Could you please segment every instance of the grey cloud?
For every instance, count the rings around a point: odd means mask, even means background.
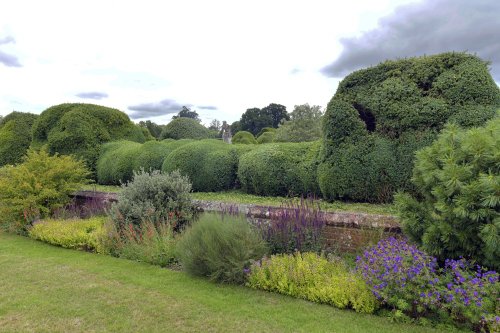
[[[197,108],[205,110],[215,110],[219,109],[215,106],[205,105],[207,106],[197,106]]]
[[[500,0],[426,0],[422,2],[402,6],[396,9],[394,13],[380,20],[377,28],[357,37],[340,39],[344,49],[334,62],[322,69],[322,73],[329,77],[341,77],[355,70],[365,67],[376,65],[383,60],[439,53],[449,51],[466,51],[477,55],[483,59],[491,62],[491,72],[496,81],[500,81]]]
[[[22,67],[17,57],[13,55],[0,51],[0,63],[1,63],[8,67]],[[8,36],[7,37],[0,39],[0,45],[11,43],[15,43],[14,37]]]
[[[132,119],[136,119],[154,117],[170,114],[178,113],[182,108],[182,106],[192,106],[185,104],[180,104],[174,100],[169,99],[165,99],[159,102],[146,103],[130,106],[127,108],[132,111],[133,111],[130,116]]]
[[[107,98],[109,95],[107,93],[99,92],[84,92],[76,94],[77,97],[88,99],[92,99],[99,100],[105,98]]]

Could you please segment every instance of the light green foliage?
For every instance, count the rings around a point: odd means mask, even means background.
[[[65,155],[72,154],[84,160],[93,173],[96,169],[96,163],[100,153],[101,144],[115,140],[128,140],[144,143],[146,139],[140,127],[133,124],[125,113],[115,109],[91,104],[61,104],[49,108],[41,113],[33,125],[33,139],[32,146],[38,148],[47,143],[50,154],[58,153]]]
[[[151,172],[139,171],[141,172],[134,172],[133,180],[122,186],[123,190],[118,193],[118,201],[112,205],[109,214],[119,231],[131,225],[139,229],[143,223],[148,221],[158,226],[161,223],[170,222],[175,229],[179,229],[192,220],[195,215],[196,211],[195,207],[190,197],[191,185],[188,179],[176,171],[168,174],[156,170]]]
[[[467,127],[480,125],[494,116],[496,110],[500,105],[500,91],[488,71],[487,64],[475,56],[464,53],[445,53],[433,56],[387,61],[376,66],[354,72],[346,77],[339,85],[337,92],[328,105],[323,121],[323,164],[320,168],[320,184],[324,197],[328,199],[340,198],[354,200],[385,201],[390,200],[393,192],[399,189],[411,191],[413,186],[406,180],[410,179],[415,150],[427,146],[447,122],[454,122]],[[372,183],[374,174],[372,159],[365,154],[372,151],[372,156],[384,154],[389,158],[376,167],[384,179],[374,191],[373,186],[365,186]],[[384,149],[380,152],[374,152],[379,148]]]
[[[135,165],[134,161],[141,150],[142,145],[136,142],[128,141],[113,141],[103,145],[100,156],[97,162],[97,180],[99,184],[111,185],[115,185],[132,180]]]
[[[119,231],[114,223],[106,223],[104,237],[100,238],[101,247],[105,253],[119,257],[165,267],[176,263],[175,250],[176,240],[173,229],[170,223],[161,222],[156,224],[149,221],[144,221],[139,229],[130,224]]]
[[[257,142],[255,138],[252,133],[245,131],[239,131],[232,137],[232,141],[230,141],[234,144],[257,144]]]
[[[193,186],[193,191],[220,191],[234,188],[236,186],[238,162],[241,155],[252,148],[247,146],[229,145],[219,140],[203,140],[191,143],[178,148],[166,157],[162,169],[165,172],[170,172],[178,169],[182,174],[188,176]]]
[[[267,131],[258,136],[258,137],[256,140],[258,144],[271,143],[274,141],[275,136],[275,132],[273,131]]]
[[[364,281],[357,274],[350,272],[342,262],[338,261],[331,262],[315,253],[302,253],[298,252],[292,255],[277,255],[266,258],[252,265],[247,285],[253,288],[270,291],[301,298],[315,302],[329,304],[341,309],[350,308],[362,313],[372,313],[378,308],[378,302]]]
[[[255,149],[241,156],[238,168],[238,178],[244,191],[261,195],[274,196],[291,194],[296,195],[319,192],[316,176],[316,170],[318,162],[318,156],[320,148],[320,142],[311,142],[309,143],[275,143],[259,146]]]
[[[103,226],[106,220],[106,217],[92,217],[92,218],[83,220],[83,219],[60,220],[48,219],[35,224],[32,228],[30,228],[28,233],[30,237],[50,244],[60,246],[66,248],[90,251],[94,251],[99,253],[103,253],[99,240],[103,236],[104,230]]]
[[[72,156],[50,156],[44,149],[38,152],[30,150],[22,163],[15,166],[6,166],[0,169],[0,214],[1,218],[0,223],[3,228],[20,233],[25,232],[26,226],[36,219],[48,217],[54,210],[62,207],[70,201],[70,196],[84,184],[88,182],[89,173],[82,161],[76,161]]]
[[[321,121],[323,113],[320,106],[317,105],[309,106],[309,104],[305,104],[301,105],[296,105],[290,115],[291,119],[280,124],[276,131],[275,142],[302,142],[315,141],[321,139]]]
[[[259,235],[244,218],[227,216],[223,218],[214,214],[206,214],[189,228],[178,242],[177,251],[180,261],[184,269],[189,273],[196,276],[207,277],[214,281],[241,284],[245,282],[245,274],[244,270],[249,268],[252,260],[260,259],[266,252],[266,245]]]
[[[0,167],[9,164],[16,164],[20,162],[25,154],[31,142],[31,129],[37,115],[29,113],[16,112],[12,112],[0,121]]]
[[[160,139],[166,139],[170,138],[175,140],[184,139],[206,139],[211,137],[210,131],[196,120],[191,118],[181,117],[174,119],[166,125],[160,135]]]
[[[413,182],[419,191],[419,195],[413,197],[408,194],[401,194],[396,198],[404,229],[411,239],[418,242],[429,254],[442,258],[470,257],[482,264],[496,269],[500,267],[500,115],[482,127],[466,130],[454,125],[448,126],[433,144],[417,153],[413,178]]]

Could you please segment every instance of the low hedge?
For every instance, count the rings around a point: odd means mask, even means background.
[[[152,170],[161,170],[165,157],[180,146],[193,142],[193,140],[186,139],[182,140],[176,140],[168,139],[160,142],[156,141],[149,141],[143,144],[139,144],[131,141],[116,141],[105,144],[102,148],[100,157],[97,164],[97,175],[99,184],[108,185],[117,185],[131,180],[133,175],[133,171],[139,171],[141,168],[147,171]]]
[[[225,190],[234,188],[237,184],[237,170],[239,158],[243,153],[251,149],[244,146],[230,145],[218,140],[208,139],[187,144],[177,149],[165,158],[162,168],[162,172],[171,172],[178,169],[184,175],[188,176],[192,183],[194,191],[207,192],[212,192]]]
[[[317,172],[318,156],[320,148],[320,141],[315,142],[299,143],[273,143],[260,146],[242,156],[239,162],[238,171],[238,178],[244,191],[260,195],[273,196],[281,196],[290,194],[297,195],[310,193],[319,194],[319,187],[317,181]]]
[[[83,220],[79,219],[64,220],[54,219],[45,220],[34,225],[29,231],[29,236],[34,239],[40,240],[44,242],[66,248],[93,251],[101,253],[100,239],[104,231],[103,227],[107,217],[91,217],[93,218]]]

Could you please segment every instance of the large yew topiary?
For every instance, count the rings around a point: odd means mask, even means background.
[[[146,139],[140,128],[132,123],[126,114],[116,109],[90,104],[71,104],[67,103],[51,107],[41,113],[33,126],[33,146],[37,148],[47,143],[50,154],[57,153],[67,155],[71,154],[84,160],[90,169],[95,172],[101,144],[109,141],[121,139],[144,143]]]
[[[413,185],[409,183],[415,151],[430,144],[447,122],[453,122],[466,127],[477,126],[492,118],[500,104],[500,91],[489,73],[486,63],[477,57],[466,53],[446,53],[438,55],[384,62],[374,67],[357,71],[347,76],[339,85],[337,92],[328,105],[323,121],[323,162],[319,168],[318,178],[323,195],[328,199],[342,198],[351,200],[380,202],[392,200],[392,193],[398,189],[412,190]]]
[[[498,117],[490,121],[483,127],[466,130],[450,124],[432,145],[421,150],[417,154],[413,176],[413,180],[418,190],[418,195],[399,194],[396,201],[400,210],[403,228],[410,238],[420,244],[428,253],[443,259],[464,256],[496,269],[500,269],[500,112]]]
[[[1,120],[0,125],[0,166],[11,164],[16,164],[22,161],[22,157],[26,154],[31,142],[31,129],[35,120],[38,116],[30,113],[12,112]]]
[[[175,140],[184,139],[207,139],[211,137],[210,131],[196,120],[191,118],[181,117],[174,119],[166,125],[160,135],[160,139],[166,139],[170,138]]]

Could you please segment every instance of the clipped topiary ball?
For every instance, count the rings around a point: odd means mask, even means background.
[[[239,131],[233,136],[231,142],[235,144],[257,144],[257,142],[253,134],[247,131]]]

